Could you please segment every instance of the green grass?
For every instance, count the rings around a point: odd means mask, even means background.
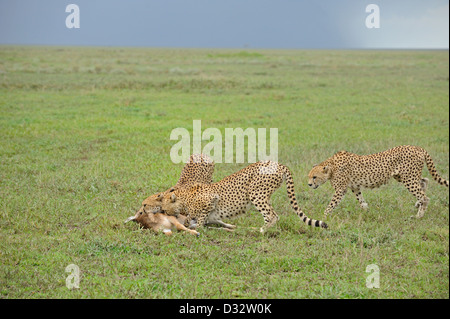
[[[307,187],[307,173],[312,166],[342,149],[361,154],[375,153],[402,144],[418,145],[429,151],[441,176],[449,179],[449,51],[330,51],[212,50],[32,47],[0,46],[0,53],[0,262],[0,297],[5,298],[449,298],[449,190],[430,180],[428,192],[430,203],[424,218],[419,220],[409,218],[416,213],[415,200],[404,187],[394,181],[379,189],[363,192],[370,209],[363,213],[352,193],[348,194],[328,220],[329,230],[313,229],[303,224],[290,209],[284,185],[273,195],[272,202],[281,219],[265,236],[249,228],[262,226],[264,220],[255,209],[231,222],[239,226],[234,233],[204,230],[200,238],[180,233],[167,238],[122,222],[133,214],[145,197],[174,185],[183,165],[171,163],[169,153],[175,142],[168,139],[173,128],[183,127],[192,132],[192,119],[202,119],[202,128],[216,127],[224,134],[225,128],[278,128],[279,161],[289,166],[293,173],[298,201],[309,217],[321,219],[333,192],[329,183],[314,191]],[[68,264],[77,264],[81,271],[80,288],[71,290],[65,287]],[[380,288],[367,289],[365,267],[374,263],[380,267]],[[219,180],[247,164],[216,164],[215,180]],[[432,178],[424,168],[424,176]]]

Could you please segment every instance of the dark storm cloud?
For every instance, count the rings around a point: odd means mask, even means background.
[[[442,29],[440,20],[446,20],[448,25],[448,1],[387,1],[383,0],[366,2],[358,0],[333,1],[329,0],[316,1],[272,0],[230,0],[226,1],[212,0],[167,0],[163,1],[73,0],[69,1],[53,0],[34,1],[30,0],[0,0],[0,43],[15,44],[85,45],[112,46],[196,47],[305,48],[347,48],[370,47],[372,38],[375,47],[382,46],[388,47],[399,42],[392,35],[412,38],[404,45],[421,47],[426,44],[427,25],[423,28],[415,27],[419,36],[415,42],[414,36],[405,32],[394,33],[396,16],[402,22],[410,25],[412,21],[436,21],[433,17],[423,18],[427,5],[431,8],[428,13],[435,16],[438,12],[436,8],[447,6],[447,16],[441,16],[430,31],[435,34],[435,46],[448,46],[448,34],[443,31],[442,42],[435,30]],[[382,19],[386,19],[385,29],[367,31],[364,22],[366,17],[365,6],[370,3],[380,3]],[[80,29],[68,29],[65,24],[66,15],[65,8],[70,3],[76,3],[80,9]],[[397,29],[405,31],[408,27],[399,24]]]

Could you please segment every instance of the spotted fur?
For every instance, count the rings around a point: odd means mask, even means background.
[[[212,159],[208,156],[203,154],[194,154],[190,156],[189,163],[185,164],[181,173],[180,177],[175,186],[175,187],[186,186],[191,185],[195,183],[201,183],[208,184],[212,183],[212,176],[214,172],[214,163]]]
[[[269,161],[265,161],[252,164],[218,182],[210,184],[198,184],[188,187],[179,188],[165,194],[162,203],[162,209],[169,215],[175,215],[180,214],[188,216],[185,226],[192,220],[196,218],[198,227],[208,224],[218,224],[227,228],[234,228],[235,226],[223,222],[222,218],[231,218],[246,213],[252,203],[263,216],[264,222],[261,232],[275,224],[279,217],[270,204],[270,198],[273,192],[278,189],[284,180],[286,181],[288,197],[292,207],[302,221],[309,225],[326,228],[328,227],[324,222],[308,218],[298,206],[295,195],[294,184],[290,170],[284,165]]]
[[[127,218],[127,221],[134,221],[140,224],[144,228],[150,228],[155,230],[160,229],[167,224],[163,216],[156,218],[150,215],[156,214],[157,215],[162,213],[161,204],[164,194],[165,194],[178,188],[185,187],[199,183],[207,184],[212,183],[212,177],[214,170],[214,162],[208,156],[201,154],[194,154],[190,156],[189,163],[186,163],[182,171],[179,179],[175,186],[170,188],[166,191],[151,195],[144,200],[140,208],[137,212],[135,216]],[[178,226],[172,217],[170,220],[174,226]],[[185,219],[186,218],[180,217],[178,221],[184,223]],[[179,227],[178,229],[185,230]]]
[[[214,163],[211,158],[203,154],[194,154],[190,156],[190,162],[186,163],[182,170],[180,177],[175,186],[170,188],[165,191],[151,195],[144,200],[140,209],[145,212],[152,213],[161,212],[161,201],[164,195],[177,188],[186,187],[198,183],[207,184],[212,183],[212,176],[214,172]]]
[[[417,218],[423,217],[430,199],[425,194],[426,188],[428,183],[428,179],[422,177],[422,171],[425,162],[433,178],[440,184],[447,187],[449,186],[449,182],[441,177],[437,172],[432,159],[425,149],[419,147],[407,145],[408,146],[399,146],[380,153],[369,155],[358,155],[344,151],[339,152],[330,158],[312,168],[308,175],[309,180],[308,182],[309,186],[315,189],[328,180],[330,181],[335,190],[334,195],[325,212],[325,216],[331,213],[340,202],[349,187],[355,195],[362,208],[367,209],[368,205],[362,196],[361,192],[361,188],[377,188],[386,183],[392,178],[403,184],[417,199],[416,206],[418,209]]]

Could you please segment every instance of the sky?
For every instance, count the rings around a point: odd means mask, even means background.
[[[35,45],[108,46],[143,47],[229,48],[320,49],[449,49],[449,0],[237,0],[40,0],[0,0],[0,44]],[[72,12],[65,12],[68,4],[76,4],[79,9],[80,28],[67,28],[66,19]],[[373,11],[366,12],[366,6],[376,4],[379,10],[379,28],[368,28],[366,21]]]

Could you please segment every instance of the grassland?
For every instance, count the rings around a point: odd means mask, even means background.
[[[249,228],[262,226],[263,220],[255,209],[233,221],[239,228],[233,233],[214,230],[203,231],[200,239],[179,232],[170,238],[122,222],[132,215],[146,196],[168,188],[177,181],[182,165],[172,163],[169,154],[174,142],[169,139],[172,128],[183,127],[192,132],[192,119],[202,119],[202,128],[217,127],[223,134],[226,127],[278,128],[279,160],[291,168],[296,186],[297,200],[310,217],[321,219],[333,192],[329,183],[316,190],[308,190],[306,174],[312,166],[342,149],[362,154],[374,153],[402,144],[419,145],[429,150],[442,177],[449,178],[449,51],[324,51],[214,50],[28,47],[0,46],[0,297],[5,298],[449,298],[449,196],[447,189],[431,181],[428,192],[430,203],[425,218],[418,220],[409,218],[416,213],[415,200],[404,187],[394,181],[380,189],[363,192],[371,209],[362,212],[352,194],[348,194],[328,220],[329,230],[312,229],[300,222],[290,208],[284,185],[274,195],[271,202],[280,216],[279,224],[263,235]],[[80,288],[69,290],[66,286],[66,267],[75,263],[81,270]],[[380,270],[380,288],[366,288],[366,266],[376,264]],[[246,164],[216,164],[215,180],[219,180]],[[424,176],[432,178],[425,169]]]

